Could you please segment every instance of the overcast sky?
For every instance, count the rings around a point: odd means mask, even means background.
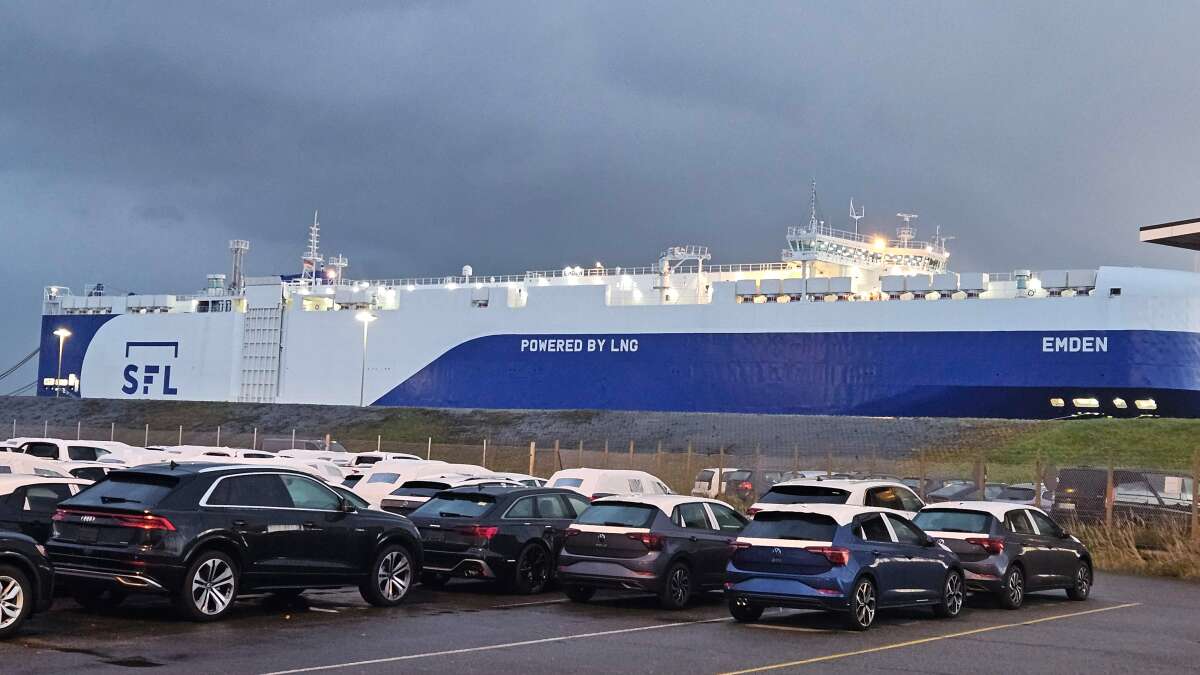
[[[777,261],[787,225],[807,222],[809,182],[815,176],[825,219],[845,225],[850,197],[866,207],[865,229],[892,232],[897,211],[918,212],[920,228],[954,235],[952,266],[959,271],[1085,267],[1105,264],[1192,267],[1192,255],[1137,243],[1137,226],[1200,215],[1200,42],[1200,4],[1182,3],[978,3],[420,2],[29,2],[0,3],[0,239],[8,281],[0,343],[0,372],[37,345],[42,286],[105,281],[112,290],[194,292],[209,272],[228,272],[228,239],[250,239],[250,274],[297,272],[312,211],[320,208],[326,253],[344,252],[358,278],[451,274],[470,263],[478,273],[510,273],[601,261],[614,265],[651,264],[665,245],[706,243],[718,262]],[[35,378],[28,369],[0,383],[1,395]]]

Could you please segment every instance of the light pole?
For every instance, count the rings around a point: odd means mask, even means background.
[[[59,347],[58,354],[57,373],[55,383],[55,388],[56,392],[55,397],[60,397],[62,386],[62,366],[65,340],[73,334],[67,328],[58,328],[52,333],[59,338]]]
[[[364,406],[365,379],[368,339],[368,329],[371,322],[375,321],[378,317],[369,311],[364,310],[358,312],[355,316],[356,320],[362,323],[363,327],[363,339],[362,362],[360,382],[360,394],[359,407]]]

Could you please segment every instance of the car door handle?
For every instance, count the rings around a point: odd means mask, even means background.
[[[872,550],[871,553],[872,556],[876,556],[876,557],[880,555],[880,551],[878,550]]]
[[[690,536],[689,537],[689,541],[694,542],[698,541],[698,537],[696,535],[692,535]]]
[[[248,523],[244,520],[239,520],[241,519],[232,521],[233,526],[238,527],[245,527]]]

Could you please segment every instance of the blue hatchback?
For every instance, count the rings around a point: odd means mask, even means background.
[[[734,551],[727,568],[725,591],[733,618],[745,622],[758,620],[767,606],[819,609],[844,613],[849,629],[865,630],[871,626],[879,608],[930,606],[938,617],[958,617],[964,605],[964,576],[957,556],[899,514],[883,509],[842,505],[798,504],[770,506],[758,512],[733,545]]]

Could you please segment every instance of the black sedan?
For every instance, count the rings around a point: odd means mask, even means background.
[[[597,588],[607,588],[648,591],[657,594],[661,605],[669,609],[682,609],[697,593],[721,588],[733,541],[746,524],[746,519],[724,503],[706,498],[672,495],[629,495],[603,498],[595,501],[568,530],[566,544],[559,560],[559,577],[570,599],[580,602],[589,600]]]
[[[0,530],[0,640],[12,636],[32,614],[49,609],[53,598],[53,574],[49,563],[43,554],[41,546],[29,536]]]
[[[224,617],[240,593],[269,592],[289,596],[307,589],[357,586],[367,603],[390,607],[403,601],[422,565],[422,549],[416,529],[404,517],[362,508],[322,482],[303,472],[274,467],[235,466],[196,462],[151,465],[116,472],[62,504],[54,516],[54,534],[46,546],[57,575],[85,606],[119,601],[128,591],[156,592],[171,596],[184,616],[200,622]]]
[[[1040,509],[1012,503],[965,501],[926,506],[915,518],[915,523],[958,555],[965,573],[968,590],[992,593],[1004,609],[1020,608],[1028,591],[1063,589],[1072,600],[1087,600],[1093,583],[1092,557],[1086,546],[1068,533]]]
[[[554,573],[555,565],[567,527],[590,505],[585,498],[571,490],[551,488],[523,488],[499,486],[459,487],[440,492],[409,515],[420,531],[426,557],[424,581],[431,585],[440,585],[454,577],[497,580],[517,593],[530,594],[542,592]]]

